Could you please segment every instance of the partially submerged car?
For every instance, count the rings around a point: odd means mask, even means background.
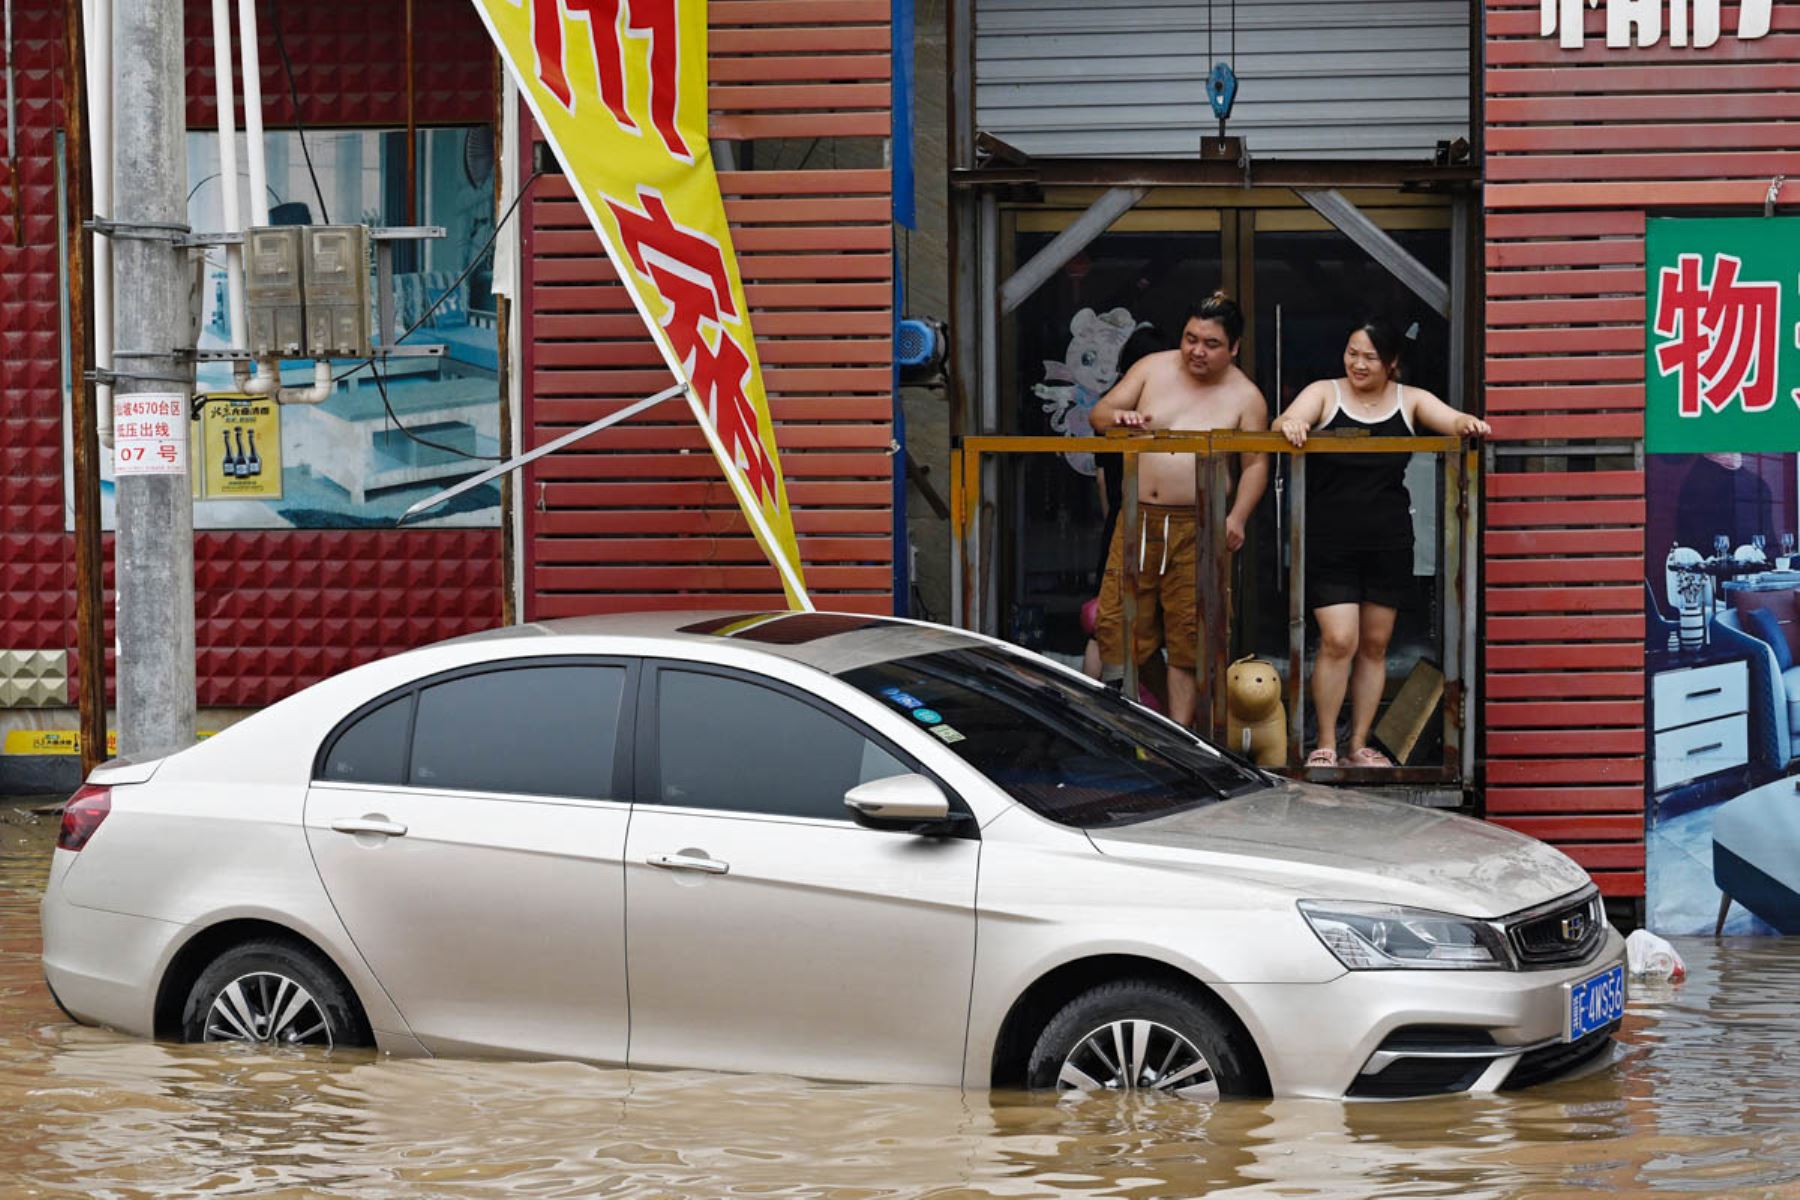
[[[1489,1090],[1547,1079],[1605,1055],[1625,1005],[1623,947],[1586,872],[1558,851],[1510,831],[1432,809],[1277,779],[1060,665],[985,637],[927,624],[845,614],[592,617],[499,630],[411,651],[327,679],[170,758],[102,766],[69,804],[42,908],[45,976],[72,1018],[150,1037],[330,1046],[370,1044],[395,1054],[498,1055],[943,1085],[1166,1090],[1186,1096],[1400,1097]]]

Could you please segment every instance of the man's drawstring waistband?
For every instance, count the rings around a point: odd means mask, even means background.
[[[1163,515],[1162,540],[1162,555],[1157,577],[1161,578],[1166,572],[1168,562],[1170,515],[1167,511]],[[1148,527],[1147,514],[1140,514],[1140,555],[1138,572],[1141,576],[1145,571],[1147,555],[1147,531]]]

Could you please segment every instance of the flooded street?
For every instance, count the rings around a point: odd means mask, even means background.
[[[1592,1076],[1515,1095],[1393,1104],[1229,1103],[1212,1109],[1153,1097],[1053,1098],[911,1087],[822,1085],[785,1078],[625,1072],[573,1064],[381,1060],[367,1054],[273,1055],[148,1043],[70,1024],[51,1003],[39,970],[37,905],[55,832],[55,821],[0,805],[0,1196],[551,1197],[1334,1196],[1534,1197],[1679,1192],[1700,1196],[1800,1196],[1800,940],[1682,941],[1690,981],[1633,994],[1620,1062]]]

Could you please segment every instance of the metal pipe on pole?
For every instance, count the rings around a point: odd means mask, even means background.
[[[180,393],[184,415],[194,390],[192,364],[177,358],[176,349],[189,343],[186,250],[156,231],[186,226],[186,163],[183,14],[181,0],[116,0],[114,38],[117,102],[114,113],[115,223],[122,235],[114,238],[117,358],[124,365],[115,382],[115,406],[129,397],[149,393]],[[193,516],[190,476],[181,474],[123,474],[116,477],[119,754],[130,757],[155,757],[181,750],[194,742],[196,717]]]
[[[250,224],[265,227],[269,222],[268,188],[264,136],[256,0],[238,0],[238,11],[247,161],[249,176]]]
[[[219,148],[219,168],[224,230],[229,233],[243,233],[240,209],[232,45],[232,26],[229,0],[213,0],[212,13]],[[243,246],[235,243],[226,246],[228,309],[232,348],[243,351],[248,345]],[[241,389],[248,380],[248,366],[235,363],[233,369],[237,386]]]

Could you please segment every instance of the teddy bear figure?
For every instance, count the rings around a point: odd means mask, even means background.
[[[1285,765],[1287,757],[1287,724],[1281,677],[1271,663],[1253,656],[1247,656],[1229,666],[1227,679],[1228,747],[1249,758],[1258,765],[1268,767]]]

